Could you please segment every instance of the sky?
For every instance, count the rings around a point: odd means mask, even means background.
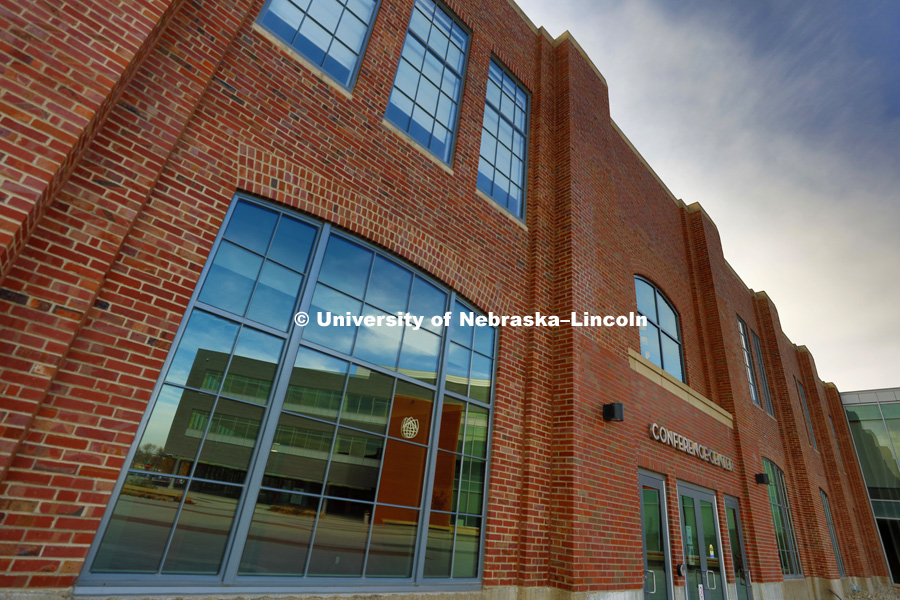
[[[778,309],[782,327],[793,343],[809,347],[821,378],[846,391],[900,386],[900,2],[805,0],[734,2],[702,0],[516,0],[532,21],[555,37],[568,29],[608,81],[612,117],[675,196],[689,204],[698,201],[717,224],[727,259],[749,288],[767,293]]]

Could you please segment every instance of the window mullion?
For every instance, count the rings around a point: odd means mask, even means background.
[[[378,500],[382,482],[382,475],[386,460],[388,445],[390,438],[390,425],[391,415],[393,411],[393,401],[396,396],[398,380],[394,378],[391,390],[391,407],[388,412],[388,420],[385,433],[382,437],[383,449],[382,455],[378,469],[378,473],[369,521],[369,527],[363,556],[361,577],[365,578],[367,569],[370,549],[374,531],[376,511],[380,505]],[[347,387],[349,387],[350,376],[347,377]],[[334,450],[332,450],[332,460],[334,455]],[[339,429],[335,438],[340,434]],[[327,479],[325,483],[327,486]]]
[[[785,524],[786,549],[791,567],[792,575],[802,574],[802,569],[799,562],[799,555],[796,538],[789,501],[788,491],[785,478],[783,472],[779,470],[777,474],[782,500],[782,518]]]
[[[660,363],[661,369],[666,370],[666,361],[663,350],[663,334],[662,321],[660,309],[660,304],[662,301],[658,292],[654,287],[654,298],[657,321],[655,324],[657,329],[657,335],[658,339],[657,342],[659,349]]]
[[[452,579],[455,571],[455,565],[457,541],[457,537],[459,528],[459,499],[462,490],[458,489],[456,505],[454,511],[450,513],[450,518],[452,525],[452,540],[450,548],[451,553],[450,557],[449,578]],[[465,465],[465,460],[460,460],[459,482],[461,488],[463,472]]]
[[[247,326],[270,335],[274,337],[278,337],[286,340],[288,336],[285,331],[257,321],[245,316],[239,315],[203,302],[198,299],[194,303],[193,308],[201,310],[205,312],[241,325]],[[259,283],[259,277],[254,285],[253,292],[254,294]],[[249,313],[249,305],[253,297],[251,292],[251,299],[248,303],[248,308],[244,311]],[[269,260],[264,258],[263,266]],[[185,315],[190,314],[193,310],[185,312]],[[301,277],[305,279],[305,275],[300,274]],[[205,390],[208,394],[210,390]]]
[[[326,465],[322,478],[322,487],[318,495],[318,506],[315,520],[310,534],[304,566],[301,577],[307,577],[313,553],[318,528],[328,493],[328,482],[340,433],[344,409],[344,402],[348,395],[351,375],[348,369],[341,391],[341,399],[336,418],[334,422],[334,427]],[[313,495],[304,492],[304,495]],[[348,368],[352,367],[351,363]]]
[[[195,481],[195,474],[205,446],[211,431],[213,420],[220,402],[222,390],[238,343],[243,326],[240,326],[231,349],[231,353],[225,366],[224,371],[207,418],[207,422],[194,455],[194,459],[189,472],[184,478],[185,485],[180,502],[172,523],[161,557],[157,570],[158,575],[162,573],[174,536],[179,527],[181,513]],[[246,489],[242,489],[242,494],[246,493]],[[236,527],[232,527],[232,536]],[[173,478],[178,479],[174,473]],[[226,549],[230,547],[226,543]]]
[[[483,487],[483,495],[480,519],[480,532],[478,548],[479,555],[478,560],[477,578],[483,578],[485,545],[487,524],[488,504],[490,489],[492,449],[494,411],[492,409],[497,381],[497,377],[500,331],[498,327],[495,331],[493,343],[491,350],[494,358],[491,374],[491,387],[488,398],[488,419],[485,443],[486,449],[484,459],[485,463]]]
[[[449,359],[450,326],[443,326],[441,348],[437,372],[437,387],[433,410],[431,438],[428,451],[427,466],[423,485],[425,486],[420,520],[419,535],[416,546],[413,578],[416,584],[420,585],[424,583],[424,573],[425,557],[429,528],[435,471],[438,454],[441,421],[444,399],[446,365]],[[452,311],[456,301],[456,292],[451,290],[444,311]]]
[[[223,575],[225,584],[233,583],[239,564],[256,505],[256,500],[268,458],[268,450],[273,442],[283,402],[290,379],[290,373],[298,349],[295,343],[296,327],[289,339],[284,359],[276,374],[274,389],[270,404],[264,417],[264,424],[248,470],[248,478],[245,485],[244,504],[239,508],[235,517],[236,523],[232,533],[232,542]]]
[[[292,321],[290,333],[285,343],[284,359],[277,370],[272,394],[254,455],[248,468],[248,477],[245,483],[244,502],[235,515],[236,524],[233,528],[228,556],[223,574],[224,583],[231,584],[237,575],[240,560],[256,505],[256,500],[265,470],[265,466],[276,431],[296,356],[299,350],[302,328],[294,326]],[[309,309],[318,273],[321,266],[330,229],[330,225],[326,223],[321,228],[317,237],[313,261],[304,277],[304,286],[301,293],[300,310],[305,311]]]

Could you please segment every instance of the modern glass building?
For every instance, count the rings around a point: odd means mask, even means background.
[[[890,570],[893,583],[900,584],[900,388],[841,393],[841,399],[844,406],[880,537],[881,542]]]

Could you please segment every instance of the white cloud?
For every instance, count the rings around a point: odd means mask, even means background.
[[[751,288],[767,291],[778,307],[783,327],[794,342],[807,345],[815,356],[821,378],[834,381],[843,390],[900,386],[896,365],[900,363],[900,279],[897,275],[900,256],[900,143],[900,123],[878,120],[884,109],[878,89],[878,68],[856,56],[840,30],[823,11],[800,9],[779,15],[788,28],[761,46],[762,34],[754,42],[736,33],[735,19],[722,11],[674,15],[648,0],[608,3],[572,0],[553,3],[523,0],[519,4],[532,19],[555,35],[569,29],[610,83],[611,115],[677,197],[702,204],[717,223],[728,260]]]

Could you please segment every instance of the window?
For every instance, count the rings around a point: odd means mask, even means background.
[[[343,86],[349,89],[355,78],[364,46],[376,12],[377,0],[280,0],[268,0],[258,19],[260,25],[292,47]]]
[[[523,218],[526,158],[528,133],[528,92],[493,59],[490,65],[482,133],[477,187],[517,217]]]
[[[643,278],[636,276],[635,283],[638,312],[647,318],[648,324],[641,328],[640,337],[642,355],[681,381],[684,381],[679,316],[671,304],[655,286]]]
[[[759,371],[759,385],[765,404],[766,411],[769,415],[774,417],[774,413],[772,401],[767,379],[767,376],[761,348],[760,340],[756,333],[751,331],[753,342],[754,351],[756,359],[756,364]]]
[[[780,561],[784,575],[802,575],[796,539],[794,532],[784,476],[783,472],[774,464],[767,459],[763,458],[764,469],[769,477],[768,491]]]
[[[884,403],[886,404],[850,405],[845,407],[849,427],[870,498],[874,501],[887,501],[872,503],[888,506],[892,501],[900,503],[900,471],[896,449],[900,440],[900,406],[896,403]],[[876,517],[886,516],[876,512]]]
[[[821,498],[831,540],[838,570],[840,577],[845,577],[846,575],[844,567],[836,533],[834,526],[828,498],[824,490],[820,490]]]
[[[834,446],[837,457],[842,471],[846,472],[846,470],[843,461],[838,439],[834,425],[831,415],[828,415],[828,421],[832,436],[834,440]]]
[[[148,414],[115,490],[80,585],[141,585],[150,581],[199,586],[332,586],[324,578],[341,578],[344,585],[469,583],[480,578],[496,332],[490,327],[462,326],[458,313],[473,312],[454,295],[406,266],[352,238],[268,205],[238,198],[229,212],[168,358]],[[400,313],[425,317],[419,325],[386,320]],[[291,318],[298,309],[311,314],[309,323],[299,328]],[[429,318],[453,311],[450,327]],[[354,323],[346,317],[371,317],[370,323]]]
[[[405,132],[444,162],[449,164],[458,114],[469,35],[454,17],[432,0],[416,0],[386,113],[386,119]]]
[[[809,442],[812,447],[817,451],[817,445],[813,430],[810,414],[808,408],[807,402],[803,385],[795,378],[795,384],[796,384],[807,429]]]
[[[751,351],[749,339],[748,329],[744,321],[738,316],[738,320],[742,349],[744,362],[749,384],[752,402],[756,405],[760,407],[760,401]]]

